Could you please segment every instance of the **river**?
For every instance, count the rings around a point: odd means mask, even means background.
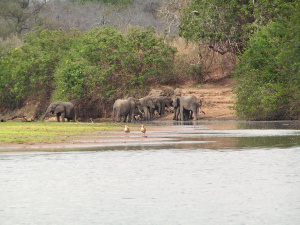
[[[198,122],[158,124],[160,129],[151,131],[150,126],[147,131],[148,138],[138,138],[143,141],[117,143],[101,146],[65,150],[26,152],[0,152],[0,225],[30,225],[34,224],[45,225],[91,225],[95,224],[116,225],[124,224],[153,225],[246,224],[296,225],[300,223],[300,123],[288,121],[277,122],[197,121]],[[137,134],[132,134],[128,139],[136,139]],[[159,139],[161,141],[145,141]]]

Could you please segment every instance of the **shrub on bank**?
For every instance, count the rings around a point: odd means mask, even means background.
[[[19,48],[11,49],[1,56],[0,67],[0,102],[10,108],[17,108],[16,101],[20,106],[23,101],[32,96],[45,96],[53,101],[60,100],[76,101],[77,105],[83,105],[90,101],[100,105],[111,104],[115,99],[137,91],[147,92],[152,84],[169,84],[176,81],[173,72],[174,61],[176,49],[165,44],[162,37],[156,35],[154,30],[143,30],[139,28],[130,29],[124,34],[111,27],[104,27],[100,29],[96,28],[88,32],[81,32],[74,30],[68,33],[60,31],[38,30],[26,35],[23,43]],[[86,117],[90,115],[80,115]]]

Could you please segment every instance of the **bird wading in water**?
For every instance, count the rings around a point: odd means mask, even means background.
[[[145,136],[146,131],[146,127],[145,129],[144,124],[142,124],[141,129],[142,136],[143,134]]]
[[[129,127],[126,125],[125,124],[124,131],[126,135],[130,133],[130,131]]]

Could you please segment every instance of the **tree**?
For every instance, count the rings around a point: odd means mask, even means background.
[[[244,52],[243,45],[258,28],[265,25],[270,21],[285,13],[285,6],[295,1],[277,0],[231,0],[227,1],[221,0],[196,0],[189,3],[187,7],[183,9],[183,16],[179,25],[180,35],[184,38],[198,42],[204,40],[208,42],[211,49],[221,54],[232,52],[236,54],[240,54]]]
[[[12,33],[20,36],[22,34],[27,31],[31,30],[35,24],[39,16],[40,12],[47,1],[45,0],[0,0],[0,25],[1,31],[0,36],[5,37]]]
[[[250,38],[245,51],[238,64],[238,68],[235,72],[237,84],[235,91],[237,98],[235,108],[239,117],[252,120],[267,120],[300,119],[300,64],[299,60],[300,54],[300,26],[299,5],[295,3],[290,5],[287,4],[285,8],[285,16],[279,16],[276,21],[270,22],[267,26],[263,27]]]

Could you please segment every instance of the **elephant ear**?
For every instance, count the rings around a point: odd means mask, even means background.
[[[155,108],[155,105],[153,99],[149,98],[148,100],[148,104],[150,107],[151,108]]]
[[[65,110],[65,106],[61,103],[63,102],[57,102],[56,105],[54,112],[56,114],[62,112],[66,111]]]

